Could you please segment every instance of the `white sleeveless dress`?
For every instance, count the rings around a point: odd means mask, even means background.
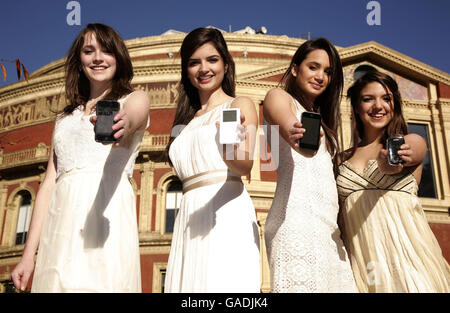
[[[271,292],[357,292],[348,257],[341,238],[337,223],[337,217],[339,209],[336,183],[334,178],[332,160],[326,146],[325,138],[322,137],[319,149],[313,157],[304,156],[293,150],[283,138],[279,135],[279,159],[276,159],[278,179],[274,199],[266,221],[265,230],[265,238],[271,275]],[[298,120],[300,120],[301,114],[305,109],[294,99]],[[271,127],[267,126],[269,132],[267,138],[271,137]],[[273,152],[274,158],[278,155]]]
[[[137,131],[127,147],[115,147],[96,142],[94,138],[94,129],[89,119],[91,115],[85,115],[81,109],[75,109],[72,114],[57,119],[52,140],[57,163],[57,179],[51,195],[47,216],[42,230],[31,292],[141,292],[140,259],[135,200],[134,193],[129,179],[132,175],[135,162],[145,130]],[[122,106],[126,98],[119,100]]]
[[[183,183],[183,188],[195,187],[184,192],[181,202],[179,212],[176,217],[165,283],[165,292],[260,292],[260,267],[259,238],[254,205],[239,177],[239,181],[230,179],[226,181],[220,179],[238,176],[228,171],[219,151],[220,146],[216,140],[217,131],[215,122],[219,120],[221,108],[228,108],[233,101],[229,101],[200,116],[193,119],[182,131],[173,142],[170,148],[169,155],[178,176]]]

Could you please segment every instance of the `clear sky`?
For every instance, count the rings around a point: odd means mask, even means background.
[[[366,8],[370,0],[269,0],[207,0],[121,0],[77,0],[80,5],[81,26],[67,24],[67,15],[73,11],[66,8],[70,0],[0,0],[0,59],[19,59],[28,69],[30,73],[49,63],[65,56],[72,42],[81,29],[90,22],[102,22],[115,28],[124,39],[158,35],[170,29],[188,32],[196,27],[212,25],[222,29],[235,31],[249,26],[255,29],[265,25],[270,35],[286,35],[290,37],[301,37],[310,32],[312,37],[326,37],[336,45],[346,47],[372,40],[450,74],[450,0],[378,0],[380,7],[380,25],[369,25],[366,16],[375,10]],[[14,64],[2,62],[6,67],[8,74],[7,82],[0,81],[0,87],[17,81]]]

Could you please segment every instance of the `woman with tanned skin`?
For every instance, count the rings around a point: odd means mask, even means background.
[[[343,79],[341,63],[337,51],[327,39],[320,38],[303,43],[294,55],[290,65],[283,78],[284,90],[278,88],[270,90],[265,98],[263,107],[264,117],[270,131],[279,128],[279,147],[271,146],[271,150],[278,149],[279,159],[274,161],[278,164],[277,172],[278,178],[274,199],[266,221],[265,236],[271,275],[271,292],[352,292],[356,290],[348,258],[338,229],[337,218],[339,207],[333,168],[333,157],[338,153],[337,136],[337,128],[339,117],[339,105]],[[300,122],[302,113],[307,111],[320,113],[322,120],[322,133],[319,149],[315,151],[298,147],[298,140],[303,137],[305,130]],[[270,132],[266,138],[272,138]]]

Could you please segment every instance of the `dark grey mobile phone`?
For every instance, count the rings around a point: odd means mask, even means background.
[[[404,138],[401,136],[396,136],[387,139],[386,144],[387,149],[388,153],[388,163],[391,165],[396,165],[405,163],[398,154],[398,150],[400,150],[401,145],[405,144]]]
[[[95,128],[95,141],[105,143],[112,143],[116,141],[114,137],[115,132],[112,128],[114,123],[113,119],[120,109],[120,105],[118,101],[112,100],[99,100],[96,105],[96,110],[97,120]]]
[[[302,127],[306,130],[302,138],[299,139],[298,143],[300,148],[302,148],[314,150],[318,150],[320,142],[320,134],[321,118],[320,114],[312,112],[302,112],[301,119]]]

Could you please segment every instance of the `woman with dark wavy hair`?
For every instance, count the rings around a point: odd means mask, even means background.
[[[273,153],[277,166],[278,178],[274,199],[266,221],[265,238],[271,275],[271,292],[352,292],[356,290],[349,261],[338,229],[337,220],[339,208],[333,167],[333,159],[338,153],[337,129],[339,118],[339,108],[343,82],[342,66],[338,53],[332,43],[323,38],[307,41],[299,47],[283,77],[284,89],[276,88],[269,91],[264,100],[263,111],[265,123],[269,125],[267,138],[271,138],[271,131],[279,131],[279,146],[271,145],[271,152],[278,148],[278,153]],[[316,112],[321,114],[322,128],[319,149],[315,151],[299,147],[298,140],[303,137],[305,130],[300,122],[302,112]]]
[[[348,90],[347,95],[351,102],[353,126],[352,147],[344,153],[343,161],[339,168],[337,183],[341,207],[343,236],[350,254],[354,275],[359,291],[364,292],[450,292],[450,267],[444,258],[438,243],[429,225],[417,195],[424,160],[427,148],[425,140],[417,134],[408,134],[407,125],[402,113],[402,102],[398,85],[392,77],[379,71],[369,71],[357,80]],[[402,136],[405,142],[397,152],[403,163],[393,164],[388,161],[386,140],[395,136]]]
[[[183,194],[179,212],[176,217],[166,276],[165,292],[260,292],[260,271],[259,238],[254,205],[241,180],[241,176],[249,175],[253,164],[253,154],[257,123],[257,116],[254,103],[248,97],[235,97],[235,80],[234,63],[221,32],[213,28],[199,28],[190,32],[183,41],[181,48],[181,78],[177,110],[172,129],[172,137],[166,150],[171,164],[183,184]],[[223,109],[239,108],[241,112],[240,121],[240,142],[233,145],[221,145],[218,139],[219,133],[218,123]]]
[[[149,122],[149,96],[141,91],[132,92],[131,83],[133,70],[126,46],[115,30],[105,24],[89,24],[79,34],[68,53],[66,64],[66,93],[67,105],[56,119],[51,151],[44,180],[37,194],[29,232],[22,258],[11,274],[16,288],[24,290],[34,267],[34,257],[39,245],[31,292],[141,292],[140,257],[134,192],[129,180],[132,175],[142,138]],[[95,141],[94,126],[96,122],[95,110],[98,100],[118,100],[121,109],[114,118],[115,122],[112,128],[117,143],[105,144]]]

